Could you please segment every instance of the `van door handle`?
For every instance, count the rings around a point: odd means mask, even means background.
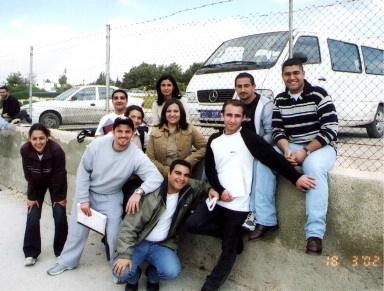
[[[326,81],[326,78],[322,77],[317,79],[320,81]]]
[[[95,103],[91,103],[90,106],[95,106]]]

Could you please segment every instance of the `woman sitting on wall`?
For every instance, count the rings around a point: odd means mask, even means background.
[[[154,103],[153,101],[152,110],[152,122],[151,124],[155,126],[159,124],[160,122],[162,109],[166,101],[172,98],[180,99],[183,104],[184,108],[186,112],[188,111],[187,106],[187,99],[180,96],[180,91],[176,82],[172,75],[163,75],[158,81],[156,85],[156,89],[158,98]]]
[[[43,124],[37,123],[32,125],[29,131],[29,141],[22,146],[20,150],[25,178],[28,182],[27,195],[27,210],[28,210],[23,249],[25,257],[24,266],[31,266],[35,264],[37,259],[41,252],[40,219],[45,193],[49,188],[52,204],[53,215],[55,226],[55,231],[53,247],[55,256],[60,256],[67,237],[68,229],[66,214],[67,178],[65,154],[59,144],[49,139],[50,135],[50,131]]]
[[[172,98],[166,102],[162,110],[160,122],[158,126],[154,127],[151,133],[146,153],[151,160],[156,166],[162,175],[166,178],[171,162],[177,159],[183,159],[189,162],[193,167],[205,157],[206,146],[207,142],[203,135],[192,125],[187,122],[186,117],[186,113],[182,103],[179,99]],[[192,145],[197,150],[192,152]]]

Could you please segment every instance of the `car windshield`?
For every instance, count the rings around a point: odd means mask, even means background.
[[[282,51],[286,45],[289,37],[288,32],[283,31],[281,32],[276,32],[251,35],[229,40],[223,43],[211,56],[205,63],[202,68],[220,68],[225,69],[226,66],[236,66],[253,65],[256,69],[258,68],[262,69],[274,66]]]
[[[72,88],[62,93],[56,97],[55,96],[54,100],[59,101],[63,101],[69,97],[71,95],[78,90],[80,89],[78,88]]]

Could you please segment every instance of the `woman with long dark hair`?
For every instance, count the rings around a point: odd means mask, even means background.
[[[180,91],[178,87],[177,83],[172,75],[162,75],[156,85],[157,96],[158,96],[157,100],[153,103],[152,108],[152,124],[156,126],[160,123],[162,109],[166,101],[172,98],[180,99],[184,107],[184,109],[187,113],[187,105],[188,103],[186,98],[180,96]]]
[[[68,229],[66,214],[67,181],[66,170],[65,153],[57,142],[50,140],[50,130],[40,123],[32,124],[32,126],[29,131],[29,141],[22,146],[20,150],[25,178],[28,182],[27,195],[27,210],[28,210],[23,249],[25,257],[24,266],[31,266],[35,264],[37,259],[41,252],[40,219],[45,193],[49,188],[52,204],[53,215],[55,226],[55,233],[53,246],[55,257],[60,256],[67,237]]]
[[[161,113],[161,118],[159,123],[151,132],[146,152],[148,156],[158,169],[163,176],[166,177],[168,173],[170,164],[177,159],[183,159],[189,162],[193,167],[205,157],[205,153],[207,141],[201,133],[192,125],[187,122],[185,110],[182,103],[179,99],[171,98],[170,100],[166,101]],[[197,150],[192,152],[192,145]]]

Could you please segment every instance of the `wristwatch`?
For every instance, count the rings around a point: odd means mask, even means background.
[[[145,193],[144,192],[141,188],[136,188],[138,189],[134,189],[136,190],[132,193],[137,194],[141,196]]]
[[[306,151],[306,155],[309,156],[311,154],[311,150],[310,152],[309,149],[306,147],[302,148]]]

